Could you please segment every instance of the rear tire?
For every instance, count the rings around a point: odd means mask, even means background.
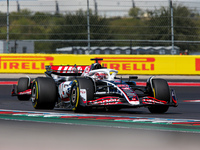
[[[24,78],[19,78],[18,81],[17,89],[17,93],[25,91],[30,88],[30,81],[29,80],[31,79],[27,78],[23,77]],[[18,95],[17,98],[18,96],[18,100],[23,101],[28,101],[30,99],[30,95]]]
[[[37,77],[33,83],[32,90],[32,94],[31,98],[33,106],[36,109],[52,109],[56,106],[55,105],[57,98],[57,90],[55,82],[52,78],[42,77]]]
[[[153,89],[152,88],[153,93],[152,94],[154,98],[165,101],[168,103],[170,102],[170,92],[168,84],[166,80],[162,79],[152,79]],[[153,106],[149,106],[148,108],[151,113],[163,113],[167,112],[167,111],[169,107],[170,106],[160,105],[157,105]]]
[[[87,100],[93,100],[94,98],[94,84],[92,80],[88,78],[77,78],[79,79],[75,79],[72,84],[71,88],[70,99],[71,106],[73,111],[78,112],[85,112],[90,111],[90,107],[85,106],[88,104],[85,104],[84,105],[83,99],[80,94],[80,89],[86,89],[86,96]],[[88,101],[84,102],[86,103]]]

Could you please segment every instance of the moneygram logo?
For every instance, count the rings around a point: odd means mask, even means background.
[[[126,71],[153,71],[155,70],[154,66],[155,60],[155,58],[151,57],[103,57],[102,59],[104,60],[98,62],[104,65],[104,67],[106,67],[112,69]]]
[[[53,63],[54,58],[50,56],[0,56],[0,69],[3,70],[8,70],[12,69],[17,70],[38,70],[45,69],[45,65],[52,65]]]

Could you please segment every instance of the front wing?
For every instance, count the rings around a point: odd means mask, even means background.
[[[87,102],[87,106],[96,106],[94,107],[100,106],[104,106],[117,105],[121,105],[123,107],[140,107],[154,105],[165,105],[177,107],[178,106],[177,99],[175,93],[175,92],[172,88],[171,90],[171,98],[170,102],[167,102],[163,100],[159,100],[153,97],[149,96],[145,96],[140,98],[138,102],[133,103],[129,103],[125,98],[123,98],[116,96],[107,96],[98,98],[94,100],[88,100]]]

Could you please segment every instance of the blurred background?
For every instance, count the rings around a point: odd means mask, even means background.
[[[0,0],[0,53],[54,53],[77,54],[158,54],[183,55],[200,54],[200,1],[196,0],[108,0],[34,0]]]

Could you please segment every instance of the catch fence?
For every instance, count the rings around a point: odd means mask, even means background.
[[[186,52],[191,54],[200,51],[200,2],[196,0],[184,1],[186,0],[108,0],[52,0],[2,0],[0,3],[0,53],[65,53],[108,54],[178,54]],[[127,51],[123,52],[125,48]],[[78,47],[79,49],[75,51]]]

